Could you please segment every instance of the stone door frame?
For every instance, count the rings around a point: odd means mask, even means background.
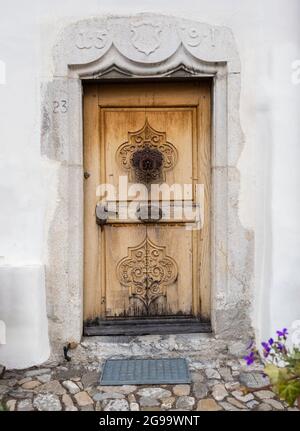
[[[215,339],[245,341],[252,334],[251,317],[253,267],[253,232],[245,229],[240,222],[238,211],[239,187],[239,174],[237,163],[243,147],[243,137],[239,117],[240,77],[240,61],[232,33],[229,28],[213,26],[180,18],[153,14],[139,14],[132,16],[91,18],[67,26],[61,33],[55,46],[53,55],[54,69],[53,80],[42,85],[42,124],[41,147],[42,155],[55,163],[55,189],[52,196],[57,204],[49,216],[49,226],[47,239],[46,288],[50,343],[54,352],[69,340],[80,341],[82,335],[83,313],[83,183],[82,82],[87,80],[176,79],[197,79],[210,77],[213,81],[212,110],[212,149],[211,284],[211,321]]]

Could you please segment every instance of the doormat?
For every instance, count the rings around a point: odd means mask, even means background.
[[[179,358],[171,359],[112,359],[106,360],[100,381],[100,385],[106,385],[104,386],[131,384],[141,385],[148,384],[169,384],[190,383],[191,381],[187,364],[186,359]]]

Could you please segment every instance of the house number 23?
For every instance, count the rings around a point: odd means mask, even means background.
[[[68,110],[68,105],[67,100],[63,99],[59,100],[54,100],[53,103],[53,112],[54,114],[63,113],[63,114],[67,112]]]

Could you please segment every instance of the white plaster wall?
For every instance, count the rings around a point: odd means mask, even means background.
[[[49,346],[47,334],[47,321],[46,314],[44,282],[45,276],[43,266],[39,265],[14,266],[9,265],[0,267],[0,280],[1,284],[0,295],[0,307],[1,319],[5,324],[6,343],[0,346],[0,361],[9,368],[20,367],[28,367],[44,361],[49,354]]]
[[[300,5],[299,0],[196,0],[125,0],[66,0],[62,2],[58,0],[0,0],[0,61],[4,62],[6,75],[4,80],[2,67],[0,73],[0,184],[1,196],[0,231],[0,316],[9,316],[7,346],[0,346],[0,361],[10,366],[22,367],[45,360],[49,355],[42,266],[47,262],[45,247],[49,224],[57,202],[56,192],[57,188],[56,164],[40,157],[40,84],[52,77],[52,47],[60,30],[69,22],[101,14],[127,14],[147,11],[174,15],[194,19],[216,25],[226,25],[234,31],[242,62],[241,122],[245,135],[245,146],[239,164],[241,174],[240,215],[245,226],[254,229],[256,238],[255,267],[255,305],[253,321],[259,337],[265,337],[279,326],[290,326],[293,320],[300,319],[300,203],[298,190],[300,185],[299,144],[300,85],[293,85],[291,79],[291,62],[300,57],[300,32],[298,28]],[[36,319],[19,319],[14,313],[15,307],[25,313],[29,312],[29,302],[24,299],[32,298],[30,312]],[[5,300],[8,290],[14,299],[13,303]],[[32,279],[26,275],[29,267]],[[6,265],[10,265],[10,278]]]

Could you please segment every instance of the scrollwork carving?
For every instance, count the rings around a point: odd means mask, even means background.
[[[166,290],[167,286],[175,282],[178,275],[177,265],[173,258],[166,255],[166,246],[159,246],[155,244],[147,237],[142,243],[135,247],[128,248],[128,255],[119,262],[117,266],[117,276],[122,286],[129,287],[129,299],[139,299],[144,306],[147,314],[149,314],[149,309],[151,304],[160,297],[166,297]]]
[[[178,158],[178,154],[176,149],[171,143],[166,141],[166,133],[157,131],[151,127],[146,119],[144,126],[138,131],[128,133],[128,141],[123,144],[118,148],[116,157],[119,165],[128,172],[130,181],[134,181],[146,184],[153,183],[159,183],[165,180],[165,172],[174,168]]]

